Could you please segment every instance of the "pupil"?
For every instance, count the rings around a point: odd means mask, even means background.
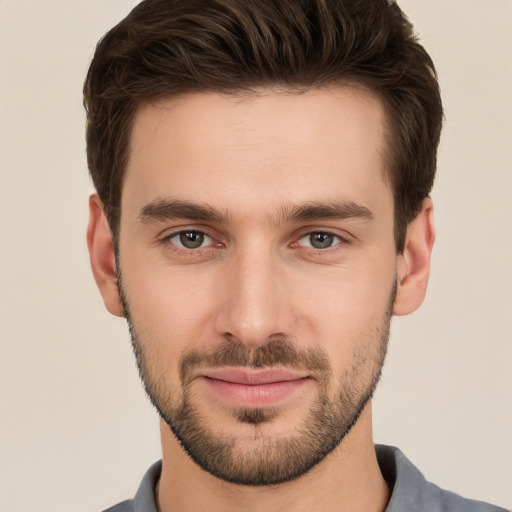
[[[183,232],[180,236],[180,240],[183,246],[187,248],[192,249],[197,248],[201,246],[204,240],[204,234],[199,232],[191,231],[189,232]]]
[[[310,236],[310,240],[311,244],[314,248],[321,249],[330,247],[333,243],[334,239],[334,235],[327,233],[315,233]]]

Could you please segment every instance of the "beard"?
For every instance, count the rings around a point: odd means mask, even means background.
[[[372,397],[380,378],[387,350],[393,305],[396,294],[396,281],[393,287],[387,309],[381,323],[361,336],[351,360],[342,375],[334,376],[327,354],[319,348],[300,349],[288,336],[274,336],[254,349],[249,349],[237,339],[226,339],[224,344],[209,350],[192,349],[182,355],[178,365],[181,388],[175,388],[165,380],[166,369],[159,371],[158,356],[151,352],[149,340],[142,340],[137,331],[119,273],[118,284],[123,309],[129,326],[132,344],[141,380],[150,400],[190,458],[205,471],[224,481],[244,486],[263,486],[281,484],[295,479],[307,473],[339,445],[356,423],[365,407]],[[263,426],[272,424],[283,411],[280,407],[250,408],[235,408],[229,411],[237,425],[245,424],[253,427],[251,446],[247,447],[234,433],[215,431],[214,426],[201,412],[195,401],[192,385],[194,371],[198,368],[213,368],[222,366],[254,368],[282,367],[294,370],[307,370],[315,373],[316,396],[301,423],[295,426],[291,434],[265,434]]]

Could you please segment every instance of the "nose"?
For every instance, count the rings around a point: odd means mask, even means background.
[[[219,285],[222,291],[216,322],[217,332],[225,337],[238,340],[248,348],[252,349],[262,345],[274,336],[293,336],[294,321],[293,308],[293,297],[290,289],[287,285],[286,271],[276,256],[270,252],[254,251],[249,255],[247,251],[230,262],[220,278],[223,282]]]

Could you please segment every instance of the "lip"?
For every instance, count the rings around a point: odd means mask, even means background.
[[[259,385],[283,382],[287,382],[302,379],[309,376],[307,372],[299,372],[292,370],[280,368],[272,368],[256,369],[231,367],[219,368],[212,369],[202,372],[202,376],[212,379],[218,380],[230,383],[249,385]]]
[[[223,401],[232,406],[253,408],[274,406],[297,393],[311,381],[309,374],[286,369],[275,368],[265,369],[231,368],[212,369],[202,372],[199,378],[208,388],[212,392]]]

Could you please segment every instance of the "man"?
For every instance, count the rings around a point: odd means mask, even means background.
[[[233,510],[305,510],[346,511],[451,510],[492,511],[500,508],[461,498],[428,483],[398,449],[373,446],[370,403],[384,363],[392,315],[406,315],[419,307],[425,295],[435,234],[430,199],[443,111],[433,65],[398,7],[384,0],[186,0],[144,0],[99,43],[85,83],[88,164],[98,194],[91,197],[88,242],[94,276],[110,313],[127,318],[142,382],[161,417],[162,461],[148,470],[134,499],[118,505],[114,511]]]

